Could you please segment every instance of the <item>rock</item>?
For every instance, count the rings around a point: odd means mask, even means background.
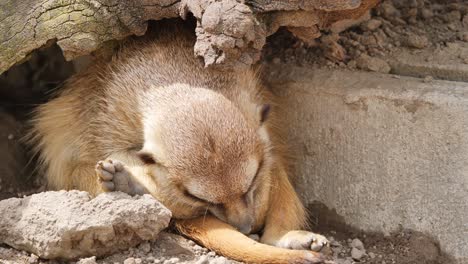
[[[433,81],[435,79],[431,76],[425,76],[423,80],[425,83],[428,83]]]
[[[466,41],[464,42],[468,42],[468,32],[465,32],[461,34],[461,40]]]
[[[418,13],[418,9],[416,8],[413,8],[409,9],[406,13],[407,19],[415,19]]]
[[[442,18],[446,23],[457,22],[457,21],[461,21],[462,17],[462,15],[460,11],[459,10],[456,10],[452,11],[443,15]]]
[[[322,37],[321,39],[322,45],[321,44],[324,54],[324,56],[328,58],[330,60],[336,62],[340,61],[344,61],[347,56],[346,54],[346,50],[338,43],[339,37],[339,35],[335,34],[330,34],[332,35],[327,35]]]
[[[163,263],[170,264],[176,264],[180,262],[180,259],[176,257],[173,257]]]
[[[368,253],[368,254],[371,259],[374,259],[376,257],[375,253],[371,252]]]
[[[209,263],[209,259],[208,256],[204,255],[206,256],[202,256],[195,264],[207,264]]]
[[[382,29],[379,29],[375,31],[374,35],[378,45],[382,46],[386,46],[384,45],[388,44],[388,40],[387,36]]]
[[[377,7],[377,10],[381,13],[383,17],[388,19],[391,18],[397,17],[401,15],[399,10],[395,8],[395,7],[391,1],[386,1],[382,3]]]
[[[462,21],[462,25],[465,27],[468,27],[468,14],[465,14]]]
[[[28,260],[29,263],[32,264],[37,263],[39,259],[37,255],[33,254],[31,254]]]
[[[356,60],[356,64],[358,68],[370,71],[385,73],[389,73],[391,69],[391,68],[387,62],[379,58],[373,57],[371,57],[365,54],[361,54]]]
[[[363,23],[361,26],[361,29],[365,31],[373,31],[380,27],[382,25],[382,21],[378,19],[372,19],[368,21]]]
[[[356,238],[354,239],[353,239],[350,245],[351,247],[356,248],[360,250],[364,250],[364,245],[362,241]]]
[[[100,256],[135,246],[144,241],[155,239],[161,230],[168,226],[171,216],[171,212],[161,204],[149,195],[138,196],[132,197],[121,192],[103,193],[92,199],[87,192],[77,191],[60,191],[56,192],[45,192],[21,198],[13,198],[0,201],[0,211],[3,217],[0,218],[0,243],[4,243],[21,250],[25,250],[46,259],[75,259],[81,257]]]
[[[315,41],[316,38],[321,36],[320,30],[316,27],[287,27],[288,31],[290,31],[294,36],[302,41],[308,45],[312,45],[316,42]]]
[[[145,243],[140,244],[138,248],[143,252],[145,253],[149,253],[151,250],[151,245],[147,242],[143,242]]]
[[[363,23],[371,18],[370,12],[368,10],[365,14],[360,17],[356,19],[347,19],[339,20],[331,25],[329,30],[333,33],[337,34],[342,32],[348,29],[349,28],[356,26]]]
[[[126,259],[125,259],[123,263],[124,264],[136,264],[135,259],[136,258],[131,257]]]
[[[337,264],[352,264],[353,262],[351,260],[347,259],[338,259],[337,262]]]
[[[364,250],[360,250],[356,248],[352,248],[351,252],[351,256],[354,260],[358,261],[362,259],[361,258],[365,255],[365,251]]]
[[[92,257],[80,259],[77,263],[78,264],[97,264],[96,259],[96,257],[94,256]]]
[[[428,46],[429,45],[429,41],[427,37],[422,35],[417,35],[411,34],[406,40],[406,45],[410,47],[421,49],[422,49]]]
[[[224,257],[217,257],[209,262],[211,263],[209,264],[228,264],[232,262],[230,261]]]
[[[427,20],[428,19],[432,18],[434,15],[434,14],[431,9],[425,8],[421,10],[421,15],[423,18]]]
[[[371,35],[363,35],[360,39],[361,44],[362,44],[367,47],[372,46],[373,46],[377,45],[377,41],[375,37]]]

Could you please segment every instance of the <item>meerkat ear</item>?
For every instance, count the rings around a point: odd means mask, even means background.
[[[137,152],[137,155],[142,162],[147,165],[151,165],[156,164],[156,162],[152,154],[148,152],[142,150],[142,151]]]
[[[271,108],[269,104],[265,104],[260,107],[259,115],[260,113],[260,123],[263,124],[267,119],[269,115],[270,111]]]

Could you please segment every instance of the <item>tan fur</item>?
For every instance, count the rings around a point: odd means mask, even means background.
[[[97,178],[95,170],[96,163],[101,160],[113,160],[122,162],[132,179],[168,207],[176,219],[194,219],[179,222],[178,227],[185,234],[222,253],[239,260],[268,263],[283,263],[288,257],[299,263],[314,263],[319,261],[319,254],[312,252],[282,250],[256,244],[255,248],[269,252],[260,253],[250,249],[249,239],[229,226],[211,217],[203,217],[207,212],[247,232],[263,231],[262,242],[288,248],[310,247],[312,232],[295,233],[305,226],[305,212],[289,180],[283,157],[283,145],[278,135],[274,133],[281,125],[275,117],[276,107],[272,97],[258,82],[255,72],[250,70],[221,73],[204,68],[193,53],[194,38],[183,30],[170,29],[126,44],[111,63],[98,63],[85,72],[70,79],[56,98],[38,108],[35,114],[30,140],[38,152],[51,189],[80,189],[96,194],[104,191]],[[270,104],[273,109],[264,124],[259,121],[263,104]],[[145,164],[138,158],[137,151],[154,157],[156,165]],[[248,244],[237,242],[228,247],[231,234]],[[187,196],[186,191],[202,200],[197,200]],[[261,169],[254,181],[255,171],[260,165]],[[246,193],[252,184],[253,191]],[[199,219],[210,219],[207,223]]]

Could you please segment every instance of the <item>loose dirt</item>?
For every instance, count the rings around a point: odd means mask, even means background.
[[[288,63],[314,67],[341,68],[407,75],[418,77],[424,77],[432,73],[422,67],[411,71],[403,68],[408,62],[431,66],[446,65],[468,65],[468,3],[464,1],[413,0],[409,1],[395,0],[386,0],[373,10],[369,19],[362,23],[358,23],[343,32],[337,32],[333,29],[324,33],[320,38],[310,43],[306,43],[294,38],[292,34],[283,29],[269,38],[266,46],[263,51],[263,59],[265,63]],[[449,75],[436,72],[434,78],[450,79]]]

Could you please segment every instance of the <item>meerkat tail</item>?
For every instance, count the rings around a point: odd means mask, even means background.
[[[228,224],[212,216],[205,216],[187,220],[176,220],[176,227],[182,234],[192,239],[223,256],[239,261],[247,263],[270,263],[274,264],[278,263],[325,263],[322,254],[310,251],[302,250],[293,250],[280,248],[260,243],[244,235]]]

